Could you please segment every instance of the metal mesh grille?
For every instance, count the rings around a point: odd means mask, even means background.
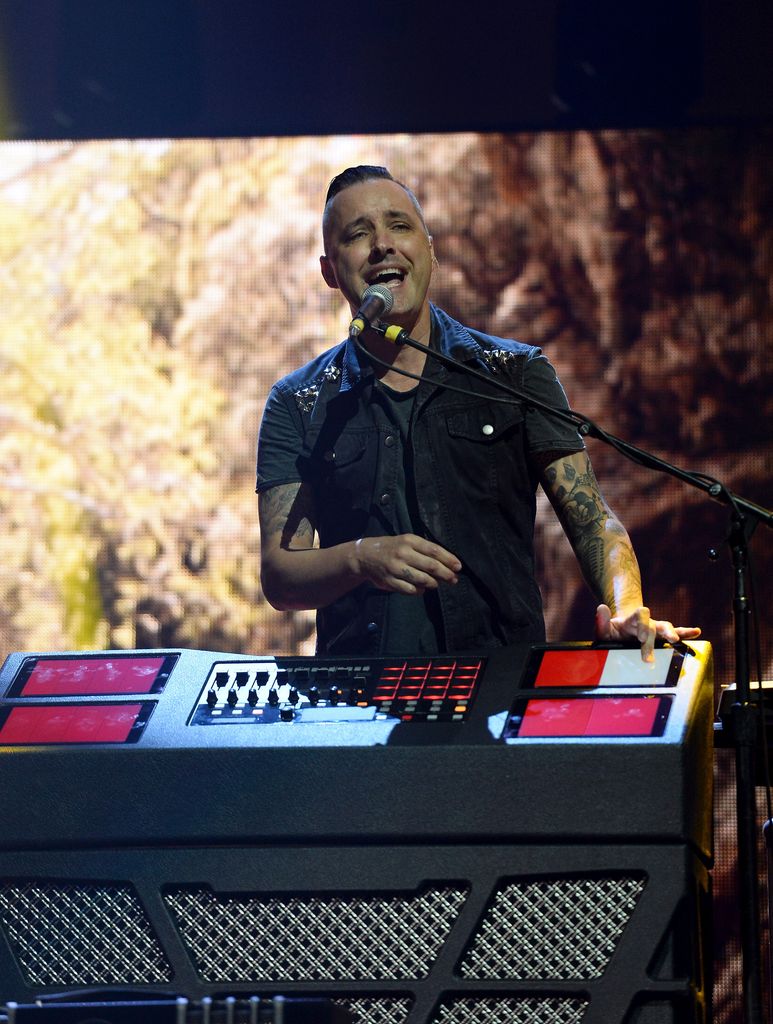
[[[335,1004],[348,1009],[355,1024],[405,1024],[413,1001],[409,998],[379,997],[348,997],[331,1000]]]
[[[461,974],[464,978],[515,980],[584,980],[599,977],[605,969],[646,883],[642,877],[595,878],[586,877],[511,883],[498,890],[461,965]]]
[[[131,886],[75,884],[69,885],[28,883],[1,885],[0,890],[0,919],[23,974],[31,986],[63,985],[77,986],[155,983],[170,981],[172,972],[136,894]]]
[[[534,997],[486,998],[461,998],[441,1006],[432,1020],[432,1024],[549,1024],[580,1024],[589,1001],[576,998],[538,998]]]
[[[419,893],[394,896],[215,896],[210,889],[170,891],[164,896],[202,980],[213,982],[276,982],[310,980],[387,980],[426,977],[465,900],[466,887],[430,887]]]

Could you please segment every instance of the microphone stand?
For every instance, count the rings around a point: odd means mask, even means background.
[[[756,832],[755,756],[758,739],[757,710],[750,697],[749,623],[750,608],[746,592],[749,541],[758,523],[773,529],[773,512],[741,497],[710,476],[685,470],[607,432],[585,416],[570,409],[558,409],[519,390],[491,375],[479,371],[411,338],[404,329],[375,322],[369,327],[396,345],[407,345],[425,353],[441,363],[496,387],[515,399],[574,425],[581,435],[594,438],[608,444],[634,463],[671,476],[705,493],[731,509],[728,537],[734,574],[734,642],[736,700],[732,707],[732,740],[735,751],[738,848],[738,865],[743,982],[744,1024],[762,1024],[762,963]]]

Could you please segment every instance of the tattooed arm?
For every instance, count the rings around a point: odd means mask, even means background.
[[[583,451],[556,460],[544,470],[542,484],[574,549],[584,578],[598,601],[607,604],[615,614],[642,604],[640,573],[636,557],[626,530],[612,512],[601,493],[587,453]]]
[[[461,564],[456,557],[438,545],[412,534],[384,537],[361,538],[326,548],[314,547],[315,519],[313,495],[308,485],[293,483],[268,488],[259,495],[259,507],[261,534],[261,582],[266,599],[278,610],[297,610],[323,607],[367,580],[381,589],[409,594],[418,594],[437,587],[440,582],[455,583]]]
[[[573,547],[585,580],[599,602],[596,615],[596,633],[599,640],[637,639],[641,646],[643,660],[651,660],[656,637],[673,642],[697,637],[701,630],[690,627],[674,627],[670,622],[653,619],[643,602],[639,566],[628,534],[607,504],[600,490],[587,453],[583,451],[558,459],[547,466],[542,475],[541,482]]]
[[[323,552],[314,547],[315,527],[313,496],[309,488],[300,483],[289,483],[269,488],[259,495],[259,512],[261,532],[261,582],[266,599],[278,610],[292,610],[314,608],[327,604],[353,587],[356,580],[350,579],[344,559],[335,558],[336,548]]]

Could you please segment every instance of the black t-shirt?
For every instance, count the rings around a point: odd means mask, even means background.
[[[434,654],[444,650],[443,627],[436,590],[428,590],[422,595],[413,595],[396,592],[390,594],[386,624],[385,651],[391,654],[410,654],[415,655]],[[402,466],[403,474],[394,487],[395,514],[398,533],[411,533],[422,536],[424,531],[418,512],[411,456],[410,435],[411,420],[418,386],[404,392],[397,391],[380,382],[376,386],[377,394],[399,434],[403,452]]]

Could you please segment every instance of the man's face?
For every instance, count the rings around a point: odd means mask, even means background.
[[[432,243],[417,209],[404,189],[398,183],[384,179],[375,179],[350,186],[334,197],[327,214],[325,229],[327,254],[320,259],[323,277],[329,286],[340,289],[355,314],[365,288],[377,283],[385,285],[393,292],[394,304],[388,320],[410,330],[427,309],[427,294],[433,266]]]

